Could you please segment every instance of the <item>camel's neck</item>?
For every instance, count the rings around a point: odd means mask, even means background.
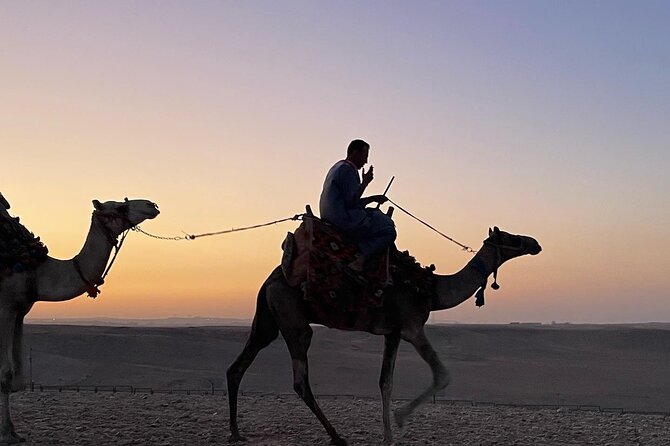
[[[432,305],[431,311],[447,309],[457,306],[468,299],[473,296],[477,289],[484,285],[487,277],[499,266],[495,248],[485,243],[478,252],[463,269],[452,275],[438,275],[436,281],[436,297]]]
[[[114,241],[111,236],[107,234],[101,223],[92,218],[92,222],[85,242],[81,250],[73,259],[65,261],[50,258],[36,270],[37,301],[58,301],[69,300],[90,290],[88,283],[97,284],[105,269],[112,250]]]

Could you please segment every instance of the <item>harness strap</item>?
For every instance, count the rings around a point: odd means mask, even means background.
[[[519,247],[515,247],[497,243],[485,239],[484,244],[490,245],[494,247],[496,254],[495,266],[493,272],[493,282],[490,287],[494,290],[498,290],[500,286],[497,282],[498,269],[502,261],[501,249],[503,248],[519,250],[523,249],[523,239],[521,242]],[[475,295],[476,299],[474,304],[478,307],[485,305],[484,292],[487,286],[488,276],[484,266],[481,261],[474,261],[470,265],[484,277],[484,283],[477,291]]]
[[[94,282],[89,281],[84,275],[79,260],[75,256],[74,263],[75,269],[83,282],[86,284],[87,291],[87,295],[92,298],[96,298],[101,292],[99,286],[103,285],[105,277],[106,277],[115,261],[129,231],[129,230],[124,231],[120,241],[111,232],[101,219],[106,217],[94,210],[93,217],[94,222],[97,223],[108,242],[115,250],[114,254],[110,262],[104,271],[101,277]]]
[[[101,277],[97,283],[92,283],[84,276],[79,260],[75,257],[73,261],[75,269],[83,282],[85,283],[87,289],[86,291],[88,296],[92,298],[96,298],[101,292],[98,287],[98,285],[102,285],[104,282]]]

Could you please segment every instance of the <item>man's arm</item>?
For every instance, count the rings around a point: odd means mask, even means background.
[[[388,201],[388,198],[384,195],[372,195],[372,196],[361,198],[361,202],[364,207],[371,203],[376,202],[380,204],[383,204]]]
[[[350,209],[361,207],[361,196],[364,190],[367,186],[366,182],[361,182],[358,172],[352,167],[348,166],[341,166],[339,173],[338,185],[343,196],[346,207]],[[368,184],[372,180],[367,180]]]

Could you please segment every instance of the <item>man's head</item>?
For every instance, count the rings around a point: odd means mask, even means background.
[[[359,139],[351,141],[348,147],[347,152],[347,160],[348,160],[355,164],[357,168],[361,168],[367,163],[370,145],[366,142]]]

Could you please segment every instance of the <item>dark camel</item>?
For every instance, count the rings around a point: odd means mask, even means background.
[[[384,307],[376,312],[365,312],[352,326],[342,326],[340,317],[336,318],[337,322],[315,317],[299,288],[289,286],[280,267],[276,268],[265,281],[258,294],[256,311],[248,340],[242,352],[228,369],[227,373],[231,442],[245,440],[240,435],[237,420],[237,395],[242,377],[259,352],[277,338],[280,331],[288,347],[292,360],[295,390],[319,420],[330,436],[333,444],[346,446],[346,441],[340,436],[321,410],[312,393],[309,382],[307,353],[312,335],[311,323],[319,324],[334,328],[363,331],[385,336],[385,342],[380,380],[383,409],[384,444],[391,444],[393,440],[390,417],[390,408],[394,367],[400,339],[410,342],[430,367],[433,375],[433,382],[426,390],[413,400],[395,411],[395,420],[400,427],[416,408],[449,384],[449,374],[425,334],[424,327],[431,311],[443,310],[457,306],[471,297],[478,289],[486,286],[487,278],[505,262],[513,258],[528,254],[535,255],[541,251],[540,244],[531,237],[506,233],[495,228],[489,231],[489,235],[478,252],[462,270],[455,274],[446,276],[436,275],[434,300],[416,296],[409,287],[393,286],[385,291]]]

